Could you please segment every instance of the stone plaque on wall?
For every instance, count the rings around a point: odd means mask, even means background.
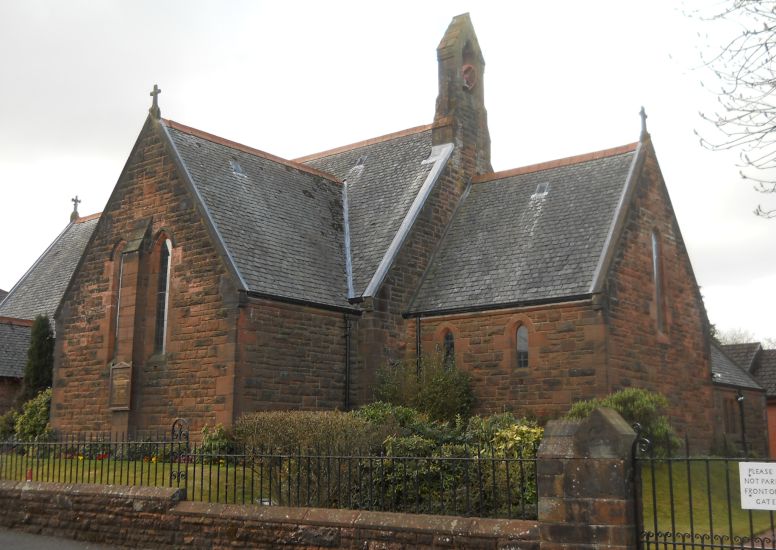
[[[110,386],[109,407],[113,410],[130,410],[132,369],[131,363],[121,362],[111,366],[110,375]]]

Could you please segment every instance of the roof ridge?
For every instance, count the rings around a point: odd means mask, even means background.
[[[629,144],[607,149],[540,163],[512,169],[475,176],[472,180],[473,183],[482,183],[514,176],[582,163],[636,151],[639,142],[635,142]]]
[[[293,160],[289,160],[216,135],[167,119],[160,119],[161,124],[173,129],[231,148],[281,164],[294,168],[300,171],[327,179],[335,183],[343,183],[340,179],[333,175]]]
[[[435,124],[427,124],[394,132],[380,136],[360,141],[330,149],[300,157],[293,160],[296,162],[305,162],[330,156],[369,145],[380,143],[401,137],[418,133],[432,129]]]
[[[77,218],[73,223],[78,224],[93,220],[98,218],[101,216],[102,212],[98,212],[90,215],[85,216]]]

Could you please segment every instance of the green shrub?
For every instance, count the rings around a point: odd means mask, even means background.
[[[23,404],[21,413],[16,417],[14,428],[17,438],[22,441],[37,441],[49,438],[52,432],[49,423],[49,419],[51,395],[51,389],[49,388],[41,392],[32,399]]]
[[[238,444],[254,449],[276,450],[283,452],[295,452],[300,449],[305,450],[322,450],[352,453],[379,448],[382,440],[374,426],[364,419],[352,414],[336,411],[267,411],[247,414],[236,421],[233,432],[235,440]]]
[[[639,422],[642,432],[652,442],[655,452],[659,454],[665,453],[669,448],[676,448],[680,443],[673,430],[665,413],[668,406],[668,400],[661,394],[638,388],[627,388],[604,397],[578,402],[573,405],[565,417],[572,419],[579,419],[586,418],[595,408],[606,407],[616,410],[630,425]]]
[[[440,354],[423,357],[419,366],[412,360],[387,365],[378,370],[375,394],[376,399],[396,405],[411,407],[428,414],[432,420],[451,421],[457,416],[467,418],[471,415],[475,402],[470,375],[455,368],[445,365]]]
[[[212,427],[206,425],[201,429],[202,437],[202,443],[198,450],[205,455],[220,455],[233,453],[235,449],[235,443],[230,433],[225,429],[223,425],[219,423]]]

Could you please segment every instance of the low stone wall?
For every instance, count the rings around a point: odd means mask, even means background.
[[[636,548],[635,511],[631,450],[636,434],[615,411],[600,408],[583,421],[549,421],[537,457],[538,521],[506,520],[342,510],[215,504],[185,501],[183,489],[0,481],[0,526],[32,532],[127,547],[204,549],[233,548],[266,548],[398,550],[409,549],[580,550],[625,550]]]
[[[49,483],[0,481],[0,526],[31,532],[111,545],[144,548],[210,549],[215,548],[269,548],[290,547],[304,549],[337,548],[404,549],[459,548],[533,550],[540,549],[538,522],[341,510],[230,505],[182,501],[183,491],[179,489],[96,485],[70,485]]]

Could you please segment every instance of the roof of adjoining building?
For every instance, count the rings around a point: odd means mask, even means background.
[[[759,354],[757,364],[752,373],[758,382],[766,389],[766,393],[768,397],[776,397],[776,349],[762,349]]]
[[[761,344],[757,342],[748,343],[726,344],[721,346],[725,353],[741,367],[749,371],[752,369],[754,360],[758,352],[761,348]]]
[[[22,320],[4,318],[0,318],[0,377],[13,378],[22,378],[24,374],[24,369],[27,358],[27,352],[30,344],[31,332],[31,322]]]
[[[8,292],[9,291],[7,291],[0,289],[0,302],[7,296]]]
[[[60,234],[9,292],[8,296],[0,303],[0,316],[30,320],[41,314],[46,314],[53,323],[53,316],[87,244],[99,220],[99,214],[80,218],[68,224]]]
[[[362,143],[299,159],[309,165],[334,174],[344,181],[347,189],[348,214],[353,274],[353,285],[356,297],[362,295],[365,291],[409,211],[422,186],[434,166],[433,162],[424,163],[431,153],[432,143],[430,125],[412,129]]]
[[[461,204],[410,309],[414,313],[428,313],[538,301],[589,294],[627,182],[637,147],[633,144],[611,150],[488,176],[473,184],[468,195]]]
[[[722,350],[720,346],[712,342],[711,346],[711,365],[714,383],[720,384],[748,389],[763,389],[763,387],[745,370],[737,364]]]

